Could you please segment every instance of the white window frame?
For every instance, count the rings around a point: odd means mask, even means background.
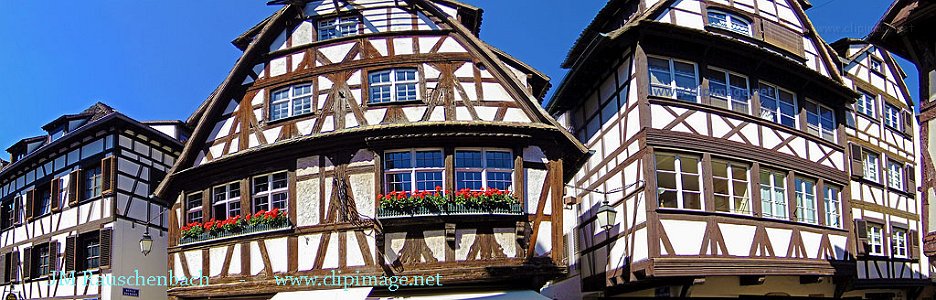
[[[50,255],[50,251],[51,245],[47,244],[44,244],[32,249],[43,251],[38,251],[38,260],[36,266],[37,268],[36,273],[33,274],[33,277],[39,277],[47,275],[52,271],[52,267]]]
[[[797,94],[791,91],[770,83],[762,81],[760,80],[758,92],[760,95],[761,101],[761,108],[760,117],[767,120],[785,127],[797,129],[799,126],[799,118],[797,112],[800,110],[797,102]],[[793,106],[793,115],[788,115],[783,113],[781,103],[786,103],[786,102],[782,100],[781,91],[791,95],[792,99],[792,103],[788,103]],[[772,110],[766,109],[763,104],[764,103],[763,98],[767,98],[776,101],[776,107]],[[782,123],[783,117],[787,117],[793,120],[792,127]],[[767,87],[771,88],[775,91],[775,95],[768,95],[764,92],[768,90]]]
[[[728,184],[728,194],[713,193],[717,196],[728,197],[729,209],[728,212],[736,214],[750,215],[753,213],[752,204],[752,193],[750,181],[751,181],[751,166],[747,164],[734,162],[725,160],[719,160],[717,159],[712,161],[712,171],[713,182],[714,184],[714,179],[727,180]],[[716,161],[718,163],[724,163],[726,166],[727,178],[718,177],[714,175],[715,165]],[[745,169],[746,179],[743,180],[734,178],[734,173],[732,168],[740,166]],[[747,195],[736,195],[735,187],[735,183],[744,183],[747,189]],[[735,203],[735,198],[747,198],[746,202],[748,206],[745,210],[739,210]]]
[[[896,161],[891,160],[887,160],[888,186],[892,188],[903,190],[904,186],[904,173],[903,175],[904,165]]]
[[[827,184],[824,188],[825,192],[824,202],[825,208],[825,224],[830,227],[837,228],[842,228],[841,213],[841,188]]]
[[[378,70],[372,71],[368,73],[368,104],[380,104],[401,102],[420,101],[420,95],[419,72],[418,68],[403,67],[401,68],[395,68]],[[390,98],[385,100],[375,101],[374,92],[374,88],[388,87],[390,91]],[[400,88],[413,86],[413,99],[399,99]],[[398,80],[399,73],[406,71],[413,71],[413,79]],[[384,74],[388,75],[390,81],[384,82],[374,82],[374,76],[379,76]]]
[[[894,130],[901,131],[902,129],[901,115],[902,109],[899,108],[891,104],[884,102],[884,112],[883,114],[884,124],[888,127]]]
[[[724,75],[722,79],[724,79],[726,95],[718,95],[714,93],[710,81],[708,94],[710,98],[717,98],[727,102],[728,107],[725,108],[738,112],[750,113],[751,109],[751,104],[750,81],[748,77],[744,75],[715,67],[709,67],[710,71],[718,72],[720,75]],[[734,87],[731,82],[731,76],[743,77],[745,86],[743,88],[747,95],[747,99],[735,99],[740,97],[733,92]],[[741,106],[743,102],[744,109],[739,109],[735,106]]]
[[[818,111],[806,111],[807,115],[807,131],[812,130],[816,130],[815,134],[811,132],[819,137],[828,141],[835,142],[837,135],[835,113],[833,109],[816,101],[807,98],[805,101],[815,106]],[[832,124],[832,128],[824,128],[823,121],[827,119],[823,117],[823,110],[828,110],[831,114],[831,120],[829,120]],[[810,115],[814,116],[818,122],[818,124],[809,123]]]
[[[721,10],[713,10],[708,10],[707,15],[708,25],[713,27],[722,29],[748,36],[753,36],[752,24],[753,23],[746,18]],[[713,14],[718,14],[724,16],[725,24],[719,24],[712,22]],[[735,21],[739,21],[744,28],[736,28],[736,24]]]
[[[873,118],[876,116],[877,106],[877,96],[875,95],[860,89],[858,89],[860,96],[856,104],[856,111],[860,114]]]
[[[868,151],[862,151],[863,173],[863,178],[876,183],[880,183],[880,155],[876,153]]]
[[[884,73],[884,64],[883,60],[880,60],[870,55],[868,55],[868,59],[869,59],[868,65],[869,69],[870,69],[882,74]]]
[[[868,223],[868,229],[867,227],[868,237],[868,242],[870,246],[869,254],[872,255],[882,256],[885,255],[884,248],[884,227],[878,224]]]
[[[766,170],[761,170],[761,173],[767,173],[769,177],[769,182],[766,186],[761,180],[759,175],[758,180],[760,182],[762,197],[762,216],[764,217],[778,219],[789,219],[788,215],[789,201],[787,193],[787,174],[778,171]],[[764,199],[763,195],[763,191],[766,187],[769,191],[769,199]],[[775,185],[777,175],[778,176],[782,177],[782,186]],[[780,194],[782,199],[776,199],[776,195]],[[766,201],[768,205],[763,205]]]
[[[893,257],[898,258],[908,258],[909,254],[907,244],[908,231],[904,229],[900,228],[892,228],[891,239],[892,237],[892,253]]]
[[[445,161],[445,154],[443,149],[437,148],[413,148],[409,149],[400,149],[388,150],[383,153],[386,158],[388,154],[397,153],[410,153],[410,168],[403,168],[387,169],[385,158],[383,166],[384,178],[384,192],[403,192],[391,189],[391,183],[388,179],[388,175],[399,174],[410,174],[410,190],[405,192],[415,192],[419,191],[417,187],[418,185],[417,173],[424,172],[442,172],[442,184],[441,186],[443,190],[447,188],[445,184],[446,182]],[[416,152],[431,152],[441,152],[443,163],[441,167],[416,167]]]
[[[517,167],[515,163],[512,161],[513,169],[494,168],[488,166],[487,155],[488,152],[509,152],[512,159],[517,155],[511,149],[501,148],[484,148],[468,147],[466,148],[456,148],[454,154],[453,161],[455,189],[458,190],[458,173],[463,172],[480,172],[481,174],[482,189],[486,189],[490,188],[488,184],[488,172],[505,173],[510,173],[510,179],[511,181],[510,190],[514,190],[516,187],[515,171]],[[473,168],[457,167],[457,153],[461,151],[481,151],[482,168]]]
[[[335,17],[320,20],[316,23],[317,25],[318,40],[320,41],[361,34],[360,31],[361,16],[355,15]]]
[[[189,223],[199,222],[203,222],[205,217],[203,209],[203,192],[197,192],[186,195],[185,202],[186,200],[186,221]],[[199,202],[197,206],[192,206],[190,201],[192,197],[196,195],[200,196],[198,198]],[[191,217],[195,212],[200,214],[197,220],[195,220]]]
[[[296,116],[312,114],[316,109],[313,104],[312,84],[305,83],[307,84],[299,84],[274,90],[270,92],[270,98],[269,117],[270,121],[276,121]],[[285,115],[277,117],[274,112],[278,105],[282,105],[285,104],[287,108]],[[297,110],[297,104],[301,104],[301,101],[308,101],[308,110]],[[286,92],[286,97],[282,99],[278,99],[274,100],[274,95],[282,92]]]
[[[657,159],[661,155],[674,156],[674,171],[655,169],[655,173],[654,176],[659,176],[658,173],[668,173],[675,174],[676,188],[674,189],[658,188],[658,195],[662,195],[665,192],[675,192],[677,205],[674,209],[697,210],[705,210],[705,202],[706,200],[703,194],[704,190],[704,186],[702,158],[701,156],[680,154],[676,153],[657,153],[654,158]],[[699,181],[698,183],[699,191],[688,191],[691,193],[699,194],[699,202],[700,208],[685,208],[685,199],[683,194],[687,192],[683,183],[683,175],[696,176]],[[698,173],[689,173],[683,172],[681,157],[691,157],[695,159],[697,164],[696,168]],[[661,203],[658,198],[658,203]]]
[[[212,216],[216,219],[221,220],[235,216],[243,213],[243,208],[240,206],[242,193],[239,182],[232,182],[225,184],[213,187],[211,191],[212,209],[212,215],[218,210],[214,209],[219,206],[223,206],[226,215],[222,218],[221,216]],[[219,200],[218,196],[219,190],[223,188],[224,198]],[[233,187],[236,187],[237,194],[236,198],[232,196]],[[238,204],[236,209],[238,213],[232,214],[234,204]]]
[[[650,89],[649,93],[651,96],[675,99],[682,101],[690,101],[690,100],[679,99],[678,96],[679,92],[682,92],[695,95],[694,99],[690,102],[695,103],[700,103],[699,87],[700,85],[699,67],[696,63],[689,61],[665,57],[651,55],[647,58],[652,59],[664,60],[668,62],[670,82],[666,85],[658,84],[654,84],[652,81],[652,73],[649,69],[649,59],[648,62],[648,76],[651,76],[648,80]],[[692,89],[688,89],[677,86],[675,67],[675,63],[681,63],[691,65],[693,66],[694,74],[694,86]],[[655,87],[657,89],[666,89],[669,93],[662,95],[654,92]]]
[[[796,199],[796,221],[813,224],[818,224],[818,206],[816,190],[816,182],[810,179],[799,177],[794,179],[796,187],[795,191]]]
[[[250,181],[251,189],[251,200],[250,204],[251,213],[255,213],[260,210],[256,210],[257,206],[257,198],[262,197],[267,197],[266,207],[261,210],[270,211],[274,208],[273,203],[273,196],[278,195],[285,194],[286,196],[284,205],[278,209],[281,211],[288,211],[290,201],[292,201],[289,192],[289,175],[287,171],[279,171],[256,176],[252,177]],[[284,187],[273,189],[273,175],[284,174],[286,177],[286,184]],[[267,187],[267,191],[258,191],[255,187],[256,179],[266,178]]]

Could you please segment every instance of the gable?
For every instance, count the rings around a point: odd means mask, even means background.
[[[845,72],[849,74],[849,81],[855,80],[860,81],[851,83],[856,88],[872,93],[881,94],[905,104],[910,108],[914,107],[914,102],[910,96],[909,90],[904,81],[905,75],[891,55],[887,51],[875,46],[867,44],[850,44],[845,53],[848,55],[844,68]],[[881,69],[874,69],[872,66],[872,60],[881,64]]]

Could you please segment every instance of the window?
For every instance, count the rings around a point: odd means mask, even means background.
[[[748,36],[752,36],[751,23],[746,19],[729,13],[713,10],[708,11],[708,21],[710,26],[727,30]]]
[[[904,187],[903,172],[903,164],[890,160],[888,160],[888,186],[892,188],[901,189],[901,191]]]
[[[284,211],[288,209],[289,192],[288,189],[288,177],[286,172],[281,172],[268,175],[253,177],[253,213],[263,210],[269,211],[275,208]]]
[[[343,16],[345,17],[340,17],[325,19],[318,22],[318,40],[325,40],[342,37],[357,35],[359,32],[358,28],[359,26],[359,16]]]
[[[901,119],[900,115],[901,113],[901,109],[894,106],[890,104],[885,103],[884,108],[884,123],[886,126],[898,131],[902,130],[901,127]]]
[[[823,139],[834,142],[836,134],[835,133],[836,129],[834,111],[830,108],[826,106],[807,99],[804,103],[804,108],[806,112],[807,120],[807,132],[820,137]]]
[[[431,191],[438,187],[444,188],[444,155],[442,150],[413,150],[395,151],[390,151],[386,152],[384,158],[385,188],[387,192],[396,191],[406,191],[410,192],[419,191]]]
[[[875,58],[869,56],[869,64],[871,69],[879,73],[883,73],[884,71],[883,67],[883,63],[882,61]]]
[[[2,224],[0,224],[0,229],[4,229],[11,228],[15,223],[15,200],[7,200],[0,203],[0,221],[2,221]]]
[[[512,151],[487,149],[475,150],[462,150],[456,149],[455,154],[455,182],[457,190],[466,189],[476,190],[489,189],[510,190],[512,187],[512,177],[514,170],[514,157]]]
[[[696,64],[667,59],[648,57],[648,63],[650,84],[650,95],[654,96],[670,98],[691,102],[698,102],[698,85]]]
[[[298,115],[308,114],[312,112],[312,87],[308,84],[297,85],[273,91],[270,96],[270,120],[274,121]]]
[[[699,210],[703,208],[701,193],[701,170],[700,159],[695,156],[671,154],[660,153],[656,155],[656,172],[658,188],[658,196],[659,206],[662,208],[694,209]]]
[[[869,254],[874,255],[884,255],[883,234],[883,227],[879,225],[869,223],[867,229],[868,227],[868,239],[870,247],[870,251]]]
[[[801,178],[796,178],[795,183],[796,187],[795,191],[796,197],[796,220],[802,222],[814,224],[818,224],[817,213],[817,208],[815,188],[815,182]]]
[[[203,209],[202,200],[202,193],[195,193],[187,196],[186,203],[187,212],[186,215],[187,222],[192,223],[196,222],[200,222],[203,220],[203,216],[202,207]]]
[[[825,221],[827,226],[837,228],[841,228],[841,207],[840,188],[826,184],[825,189],[825,195],[824,199],[825,211]]]
[[[42,216],[50,212],[52,197],[51,188],[51,184],[45,184],[38,186],[34,192],[36,197],[33,204],[34,206],[32,213],[32,217],[37,217]]]
[[[712,164],[715,210],[719,211],[743,214],[751,214],[749,187],[749,166],[744,164],[714,160]]]
[[[398,69],[393,69],[369,72],[369,103],[375,104],[382,103],[413,101],[418,100],[417,86],[418,82],[417,73],[417,69],[413,68],[402,68]]]
[[[760,175],[762,207],[762,213],[764,217],[783,219],[787,219],[786,175],[780,172],[772,171],[762,171]]]
[[[903,229],[897,228],[893,228],[892,236],[892,253],[895,258],[908,258],[907,243],[907,231]]]
[[[769,84],[762,83],[760,102],[761,100],[761,118],[772,121],[791,128],[796,128],[797,121],[796,114],[795,96],[793,93]]]
[[[864,179],[879,183],[879,159],[878,154],[867,151],[862,151],[863,161],[863,177]]]
[[[729,72],[710,68],[707,75],[709,82],[709,96],[713,105],[743,113],[749,113],[749,102],[750,98],[748,81],[747,77]]]
[[[81,172],[84,182],[83,186],[84,190],[83,192],[84,200],[91,199],[102,195],[102,171],[100,166],[96,166],[91,168],[86,169]]]
[[[35,257],[35,265],[36,269],[35,273],[32,273],[34,277],[39,277],[44,276],[50,274],[51,269],[50,250],[49,244],[44,244],[32,248],[33,257]]]
[[[876,97],[865,91],[859,90],[861,95],[857,102],[856,110],[860,113],[873,118],[876,112],[875,110],[876,104]]]
[[[240,184],[236,182],[212,188],[213,190],[213,217],[217,219],[224,219],[240,215],[241,214],[240,191]]]
[[[100,265],[100,237],[99,232],[95,232],[83,234],[79,236],[76,261],[78,265],[75,269],[80,270],[97,269]]]

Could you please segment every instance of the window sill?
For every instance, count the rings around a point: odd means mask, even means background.
[[[787,224],[833,231],[845,233],[849,231],[840,228],[817,224],[807,223],[786,219],[782,219],[770,217],[764,217],[756,215],[750,215],[721,212],[713,212],[701,210],[666,208],[659,208],[655,211],[658,213],[677,214],[685,214],[705,216],[718,216],[763,221],[770,221]]]
[[[390,102],[372,103],[368,102],[366,106],[367,107],[375,107],[396,106],[408,105],[417,104],[423,104],[425,103],[421,100],[410,100],[406,101],[394,101]]]
[[[259,123],[260,126],[267,125],[273,125],[287,122],[291,121],[304,119],[312,117],[318,113],[318,111],[313,111],[308,113],[296,115],[291,116],[275,120],[261,120]]]

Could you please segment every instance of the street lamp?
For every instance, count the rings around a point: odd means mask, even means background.
[[[615,209],[609,205],[609,202],[605,199],[596,214],[598,226],[604,230],[608,230],[613,227],[615,222],[617,213]]]
[[[152,237],[149,235],[148,230],[148,225],[146,231],[142,237],[139,242],[141,251],[142,252],[144,256],[146,256],[152,251],[153,241]]]

